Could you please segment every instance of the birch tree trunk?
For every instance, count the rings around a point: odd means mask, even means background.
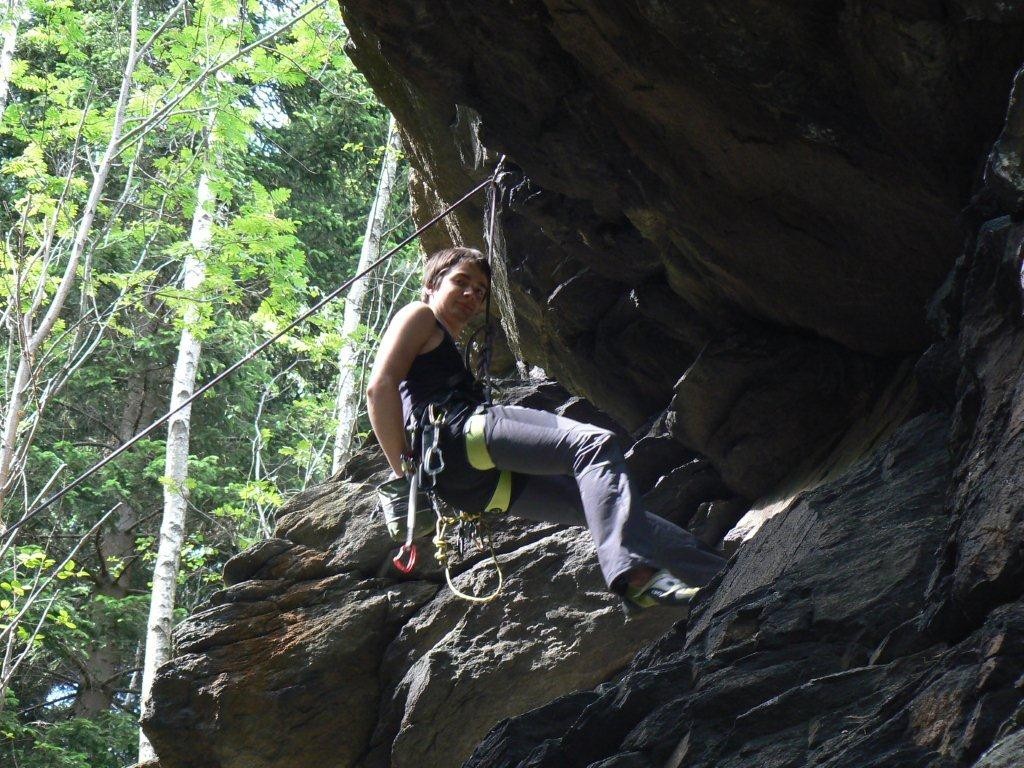
[[[187,483],[191,406],[187,406],[169,420],[166,450],[164,488],[164,507],[153,577],[153,591],[148,621],[140,698],[144,709],[149,707],[152,685],[156,669],[170,658],[176,584],[184,535],[188,494]],[[183,286],[187,293],[194,293],[205,280],[205,258],[208,254],[212,238],[213,216],[216,200],[208,174],[204,172],[200,178],[197,189],[197,203],[192,223],[190,241],[193,247],[185,259]],[[198,304],[192,303],[185,312],[172,386],[170,410],[174,410],[193,394],[202,344],[191,331],[199,318]],[[140,728],[139,763],[156,759],[156,753]]]
[[[0,35],[2,35],[2,46],[0,46],[0,116],[1,118],[6,108],[14,59],[14,53],[22,9],[21,0],[7,0],[6,6],[0,14]]]
[[[354,284],[348,292],[345,303],[342,332],[345,342],[339,354],[339,383],[336,404],[337,427],[331,474],[337,473],[352,452],[361,396],[355,369],[358,356],[358,346],[355,334],[363,318],[368,277]],[[393,115],[389,120],[388,136],[377,189],[369,214],[357,271],[361,272],[379,257],[381,239],[388,205],[397,175],[397,157],[399,149],[399,139]]]

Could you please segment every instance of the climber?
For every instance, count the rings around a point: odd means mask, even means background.
[[[426,261],[421,301],[413,301],[395,315],[380,344],[367,389],[371,425],[396,478],[402,478],[411,464],[405,425],[412,416],[418,423],[431,402],[443,409],[445,416],[439,444],[445,468],[437,475],[435,491],[442,500],[459,509],[483,511],[498,507],[526,519],[572,525],[587,525],[594,540],[602,574],[610,589],[621,597],[627,614],[656,605],[687,607],[701,585],[706,584],[724,564],[723,558],[683,529],[644,510],[630,483],[622,453],[611,432],[546,412],[521,407],[494,405],[485,407],[482,389],[469,371],[454,341],[483,307],[490,285],[490,266],[480,251],[459,247],[437,251]],[[504,503],[496,502],[505,484]]]

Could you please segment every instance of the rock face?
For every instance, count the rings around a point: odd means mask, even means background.
[[[524,171],[507,173],[499,274],[509,340],[521,355],[634,430],[664,408],[679,379],[706,345],[794,349],[808,340],[822,367],[829,356],[820,339],[836,341],[842,362],[819,373],[826,380],[875,373],[872,357],[917,353],[928,343],[923,307],[951,267],[962,243],[955,223],[983,155],[999,131],[1011,83],[1024,46],[1024,17],[999,3],[964,6],[848,2],[771,7],[743,0],[697,6],[644,2],[528,0],[495,8],[489,3],[344,0],[341,8],[352,33],[352,56],[402,124],[422,187],[449,201],[487,174],[500,151]],[[428,250],[452,237],[479,244],[479,207],[465,210],[424,242]],[[830,402],[800,408],[791,436],[799,438],[806,424],[837,417],[854,405]],[[850,380],[846,386],[870,391],[877,382]],[[424,195],[423,212],[439,209],[434,195]]]
[[[619,674],[641,646],[669,628],[678,615],[652,612],[626,624],[617,599],[607,593],[597,567],[594,549],[584,530],[503,521],[494,538],[505,586],[496,600],[479,606],[465,602],[449,592],[426,544],[420,557],[424,564],[407,580],[389,565],[395,550],[377,513],[374,486],[390,474],[376,450],[355,460],[338,479],[292,499],[280,512],[275,536],[229,561],[225,573],[226,588],[216,594],[208,608],[188,618],[176,631],[177,658],[162,668],[154,684],[154,706],[144,725],[164,768],[296,768],[329,764],[368,768],[460,764],[496,722],[579,688],[590,688]],[[496,572],[491,558],[476,554],[454,571],[454,584],[465,593],[487,596],[496,590]],[[564,401],[567,394],[551,384],[519,391],[517,402]],[[576,398],[558,408],[582,415],[587,407]],[[589,408],[591,422],[603,417]]]
[[[945,343],[955,350],[959,366],[956,407],[953,416],[954,448],[960,460],[950,498],[951,527],[931,589],[936,628],[955,639],[974,626],[998,605],[1019,598],[1024,580],[1024,399],[1021,374],[1024,369],[1024,324],[1021,320],[1021,263],[1024,227],[1003,216],[986,222],[960,262],[950,293],[942,297],[945,308],[954,314],[942,319],[947,323],[959,323],[960,333]]]
[[[523,402],[612,427],[622,437],[634,483],[650,508],[737,552],[723,573],[700,596],[689,624],[654,610],[626,624],[601,586],[585,532],[508,522],[495,537],[506,588],[496,601],[471,607],[453,597],[435,566],[408,580],[386,567],[392,544],[373,521],[371,489],[383,466],[369,459],[283,508],[275,537],[229,563],[226,590],[178,629],[178,657],[160,671],[146,728],[165,768],[302,768],[327,764],[357,768],[581,768],[786,767],[999,768],[1024,764],[1024,282],[1024,149],[1024,5],[1011,2],[658,3],[647,0],[519,0],[507,3],[341,0],[355,60],[402,126],[413,169],[412,192],[421,222],[497,169],[499,204],[494,287],[509,345],[527,366],[540,366],[572,394],[548,382],[517,393]],[[477,198],[423,238],[427,251],[452,242],[481,245],[482,200]],[[493,563],[474,555],[456,571],[455,586],[484,594],[496,584]]]
[[[569,696],[499,725],[478,748],[465,768],[588,766],[745,767],[760,766],[986,767],[1020,765],[1024,757],[1024,584],[1021,578],[1021,451],[1024,333],[1020,282],[1022,229],[1004,216],[984,225],[934,308],[936,321],[958,332],[937,344],[923,359],[945,359],[958,373],[954,410],[924,409],[838,478],[805,493],[787,511],[772,518],[742,547],[684,632],[676,630],[642,652],[616,683]],[[923,364],[920,370],[946,381],[949,375]]]

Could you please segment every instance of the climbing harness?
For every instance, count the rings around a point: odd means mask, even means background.
[[[468,461],[473,468],[480,470],[492,469],[496,466],[491,457],[486,445],[484,431],[486,420],[485,411],[481,406],[467,421],[464,427],[464,432]],[[491,498],[483,510],[490,513],[502,513],[507,511],[510,504],[512,482],[510,470],[501,470],[495,490]]]
[[[501,470],[493,493],[482,512],[458,511],[455,515],[439,514],[434,542],[436,550],[435,557],[445,569],[446,582],[453,593],[460,598],[477,603],[488,603],[499,595],[503,587],[503,575],[494,549],[491,522],[495,517],[507,511],[511,500],[512,478],[510,470]],[[467,539],[472,539],[478,551],[489,551],[499,581],[491,595],[481,597],[462,593],[452,582],[450,572],[452,553],[445,535],[449,527],[455,527],[458,534],[460,554],[465,553]],[[486,446],[484,435],[486,416],[484,406],[479,406],[464,424],[463,431],[468,461],[472,467],[478,470],[494,469],[495,465]]]
[[[451,394],[444,401],[427,405],[420,414],[411,414],[408,426],[413,451],[403,458],[405,477],[384,484],[378,488],[382,510],[392,538],[405,541],[392,562],[399,571],[406,574],[411,572],[417,560],[416,539],[431,530],[419,521],[421,512],[433,513],[435,559],[444,570],[446,582],[455,595],[470,602],[485,603],[495,599],[503,588],[503,575],[494,549],[491,525],[496,516],[507,511],[511,500],[512,476],[509,470],[500,470],[492,495],[480,511],[455,510],[442,502],[435,494],[437,479],[446,466],[439,442],[450,416],[464,406]],[[471,544],[480,552],[489,552],[498,576],[498,584],[492,593],[481,597],[462,592],[454,585],[451,574],[457,555],[464,558]],[[470,466],[477,470],[495,469],[495,465],[484,441],[485,406],[479,405],[465,421],[462,433]],[[406,488],[408,505],[404,525],[397,507]],[[451,532],[455,534],[457,545],[449,541]],[[392,489],[386,499],[384,490]]]

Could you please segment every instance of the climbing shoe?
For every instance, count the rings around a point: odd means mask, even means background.
[[[646,584],[638,587],[627,586],[623,595],[623,608],[627,616],[632,615],[644,609],[656,606],[663,606],[687,609],[700,588],[689,586],[666,570],[662,569],[656,572]]]

